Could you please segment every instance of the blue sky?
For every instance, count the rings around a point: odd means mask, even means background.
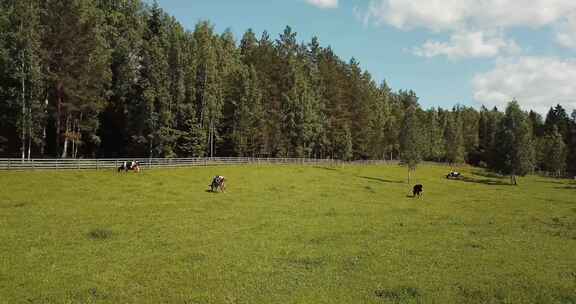
[[[379,81],[385,80],[395,89],[414,89],[424,107],[440,106],[448,108],[458,103],[477,107],[481,105],[502,107],[508,101],[515,97],[523,107],[545,113],[550,106],[560,103],[570,111],[576,106],[576,1],[570,0],[338,0],[157,0],[161,7],[174,16],[188,29],[192,29],[199,20],[208,20],[214,24],[217,32],[230,28],[238,41],[247,28],[251,28],[259,35],[266,29],[274,39],[289,24],[298,34],[298,40],[308,41],[314,36],[318,36],[323,46],[331,46],[344,61],[354,57]]]

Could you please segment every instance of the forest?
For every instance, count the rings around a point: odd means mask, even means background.
[[[551,108],[545,117],[535,112],[522,110],[517,101],[511,100],[506,109],[475,108],[456,104],[452,109],[422,108],[417,93],[409,89],[394,90],[385,82],[377,83],[355,58],[345,61],[329,46],[323,46],[317,36],[306,42],[298,39],[296,31],[289,26],[277,37],[271,37],[268,32],[256,33],[249,29],[240,37],[234,37],[230,29],[218,34],[209,20],[200,22],[192,29],[186,29],[156,3],[147,4],[140,0],[0,0],[0,157],[37,158],[191,157],[222,156],[330,158],[345,160],[372,159],[400,159],[415,163],[424,160],[488,167],[502,173],[523,175],[537,170],[555,176],[576,175],[576,110],[570,113],[560,105]]]

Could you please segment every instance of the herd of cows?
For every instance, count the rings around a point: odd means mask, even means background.
[[[139,162],[138,161],[134,161],[128,162],[129,161],[124,161],[117,169],[118,174],[122,172],[126,173],[129,171],[133,171],[137,173],[141,171]],[[225,177],[223,176],[218,175],[213,178],[211,184],[209,185],[210,189],[210,191],[215,192],[219,190],[222,192],[226,191],[225,190]]]
[[[213,178],[211,183],[209,186],[211,192],[216,192],[219,190],[224,193],[225,189],[225,182],[226,180],[224,176],[218,175]],[[133,171],[137,173],[141,171],[139,161],[133,161],[129,162],[125,161],[117,169],[117,173],[124,172]],[[423,193],[423,184],[417,184],[413,186],[412,193],[412,197],[417,198],[422,197]],[[462,177],[462,174],[458,172],[453,171],[446,175],[446,179],[458,179]]]

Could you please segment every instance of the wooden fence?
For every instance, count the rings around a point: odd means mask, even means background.
[[[313,165],[331,165],[354,164],[358,165],[379,164],[398,164],[397,161],[376,160],[354,161],[344,161],[329,159],[291,158],[257,158],[235,157],[215,157],[213,158],[148,158],[114,159],[35,159],[25,160],[14,158],[0,158],[0,170],[39,170],[94,169],[96,170],[118,168],[125,161],[138,161],[143,169],[181,167],[224,165],[268,164],[290,164]]]

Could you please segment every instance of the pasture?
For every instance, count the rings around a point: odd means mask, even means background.
[[[425,185],[423,199],[409,198],[405,168],[394,165],[321,167],[307,166],[241,166],[146,170],[141,174],[116,174],[111,171],[72,171],[0,172],[0,303],[576,303],[576,182],[531,176],[519,179],[520,186],[508,186],[508,179],[491,175],[477,168],[463,168],[464,180],[446,180],[448,168],[439,166],[420,166],[416,173],[416,181]],[[217,174],[227,176],[227,193],[206,192],[212,177]]]

